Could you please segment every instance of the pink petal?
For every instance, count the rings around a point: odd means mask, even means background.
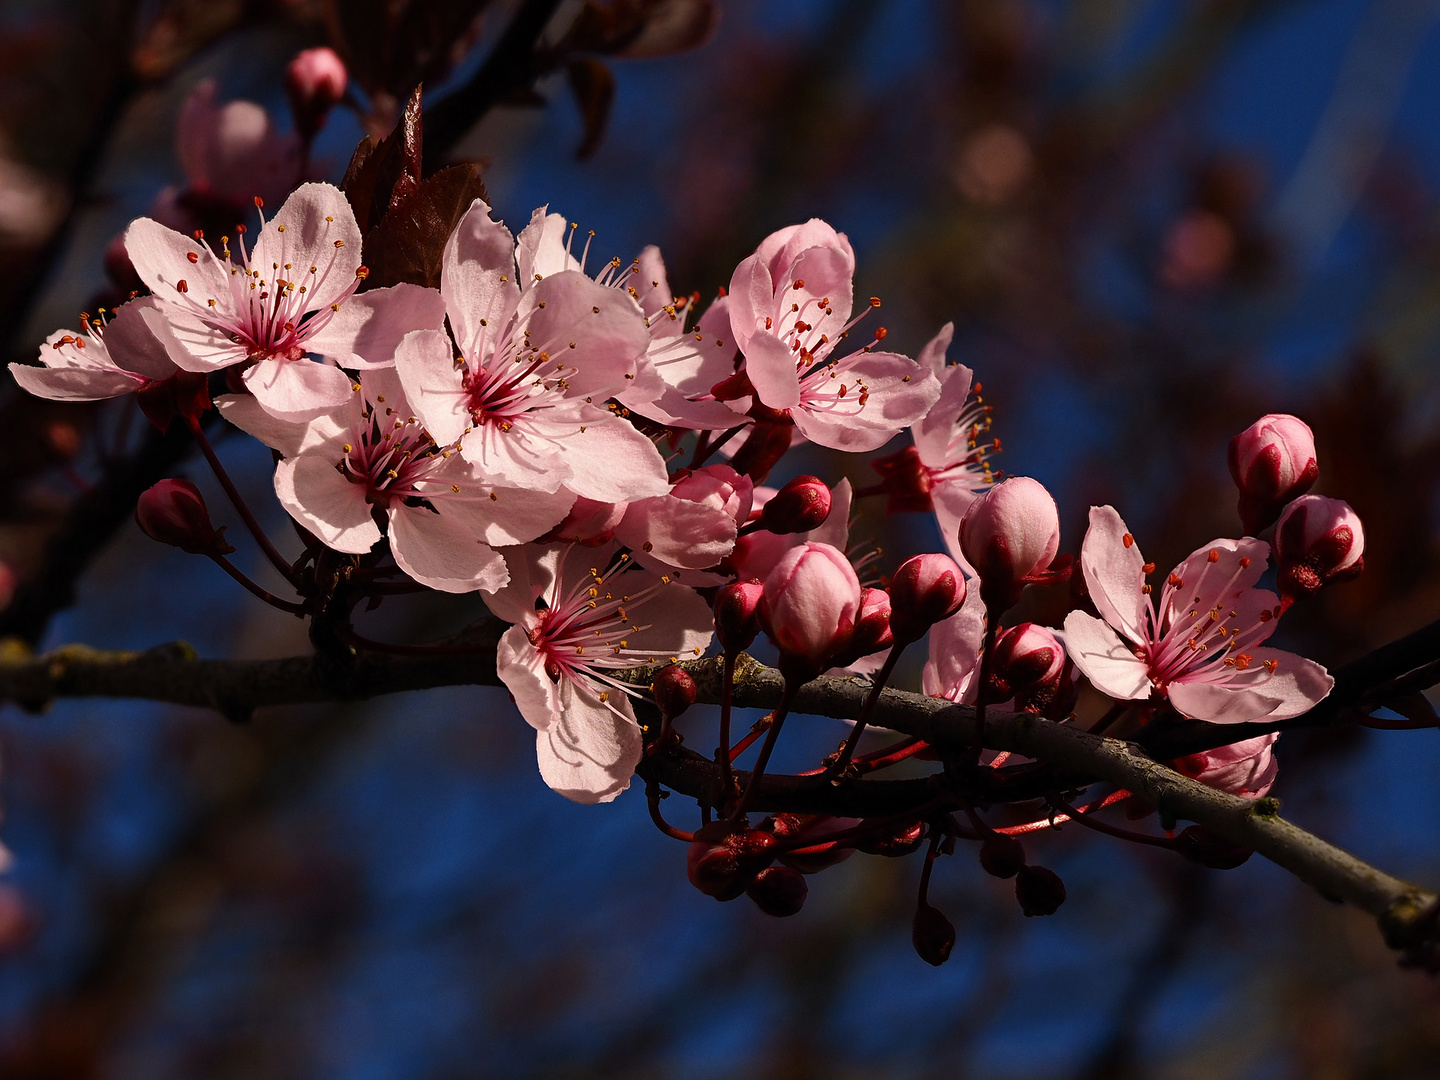
[[[440,446],[454,444],[471,424],[468,396],[463,388],[461,372],[456,370],[450,338],[442,330],[417,330],[404,335],[395,352],[395,369],[410,405]]]
[[[330,302],[329,297],[351,287],[361,263],[362,238],[349,202],[339,189],[327,183],[305,183],[295,189],[279,210],[264,226],[251,251],[250,264],[268,278],[272,273],[293,275],[294,280],[307,285],[312,306]],[[316,274],[307,273],[312,266],[316,268]]]
[[[532,645],[528,639],[525,626],[518,622],[503,634],[497,648],[496,661],[497,674],[513,696],[517,707],[525,721],[538,730],[542,731],[559,721],[562,712],[559,689],[544,671],[544,655]],[[492,604],[492,598],[487,597],[487,604]]]
[[[1202,610],[1230,605],[1234,597],[1256,586],[1268,566],[1269,544],[1246,536],[1240,539],[1219,538],[1193,552],[1173,572],[1184,584],[1176,590],[1176,607],[1190,606]],[[1215,562],[1210,559],[1211,551],[1215,553]]]
[[[250,394],[230,394],[215,398],[215,405],[224,419],[289,458],[327,442],[339,444],[349,429],[349,407],[341,407],[333,412],[308,421],[284,419],[269,413]]]
[[[1090,508],[1089,526],[1081,548],[1081,567],[1093,602],[1102,618],[1136,644],[1143,644],[1148,640],[1145,611],[1143,555],[1115,508],[1108,506]]]
[[[516,276],[514,239],[507,228],[491,218],[489,206],[477,198],[446,242],[442,266],[441,291],[457,343],[467,361],[478,363],[490,355],[508,325],[519,299],[520,291]]]
[[[123,304],[105,327],[104,344],[112,362],[118,367],[153,380],[163,380],[175,374],[178,368],[170,359],[165,345],[157,339],[146,321],[145,312],[158,310],[159,304],[154,298],[144,297]]]
[[[936,485],[931,494],[933,510],[947,553],[954,559],[968,577],[974,577],[975,573],[963,554],[959,539],[960,523],[965,513],[978,497],[976,493],[958,482],[943,482]]]
[[[797,428],[811,441],[835,449],[859,453],[877,449],[901,430],[924,416],[940,395],[940,387],[934,376],[905,357],[888,353],[853,354],[838,363],[832,371],[821,372],[801,381],[802,406],[791,413]],[[862,381],[868,392],[863,406],[859,400]],[[842,384],[847,390],[846,397],[833,400]]]
[[[504,553],[509,575],[508,584],[485,597],[485,604],[497,618],[516,625],[524,641],[524,631],[536,623],[536,600],[547,593],[554,583],[560,548],[555,546],[526,545],[507,549]]]
[[[746,347],[745,370],[761,401],[770,408],[783,410],[797,407],[801,401],[801,380],[797,369],[795,355],[778,337],[764,333],[753,335]]]
[[[916,358],[917,363],[931,371],[938,379],[949,367],[946,362],[946,353],[953,339],[954,331],[954,322],[947,322],[922,349]],[[969,377],[965,379],[968,389]],[[954,365],[959,368],[964,365]]]
[[[1146,662],[1135,656],[1107,623],[1078,611],[1073,611],[1066,617],[1062,639],[1068,656],[1098,690],[1119,701],[1148,700],[1153,692]]]
[[[441,488],[452,482],[462,490],[460,495],[448,493],[434,501],[441,515],[457,523],[455,527],[471,537],[496,547],[528,543],[547,533],[565,519],[575,501],[575,495],[562,489],[550,493],[524,489],[497,486],[471,468],[457,456],[452,458],[456,467],[436,475],[431,483]]]
[[[970,588],[960,609],[956,614],[932,627],[929,636],[929,657],[922,672],[922,686],[926,695],[946,697],[953,701],[967,700],[974,683],[982,649],[985,625],[984,604],[978,588]]]
[[[635,289],[635,298],[645,316],[653,318],[663,311],[673,300],[664,262],[658,246],[648,245],[642,250],[631,271],[627,271],[624,282],[627,287]],[[728,312],[724,325],[728,334]]]
[[[305,342],[306,350],[335,359],[343,368],[392,367],[402,339],[410,332],[428,329],[441,330],[446,313],[443,299],[437,290],[404,283],[353,295],[341,303],[340,309],[319,333]]]
[[[653,443],[624,419],[613,417],[606,421],[590,424],[566,440],[565,457],[572,474],[565,484],[577,494],[600,501],[631,501],[666,494],[669,490],[668,474],[663,459]]]
[[[305,359],[291,360],[268,358],[259,361],[242,375],[243,382],[265,410],[282,419],[309,419],[349,403],[353,392],[351,379],[335,366]]]
[[[608,803],[628,788],[643,751],[643,740],[627,699],[616,690],[596,691],[586,684],[576,684],[566,680],[562,687],[562,705],[558,720],[536,734],[538,768],[547,785],[568,799],[583,804]],[[599,693],[606,693],[613,710],[600,700]]]
[[[538,347],[549,352],[553,362],[566,368],[567,394],[574,398],[609,396],[624,390],[633,380],[637,362],[649,347],[650,337],[638,308],[624,292],[602,286],[577,271],[566,271],[546,277],[523,295],[516,316]]]
[[[690,501],[667,494],[630,503],[615,532],[616,538],[631,548],[643,564],[649,566],[656,562],[672,567],[697,570],[715,566],[734,549],[736,526],[733,516],[722,508]]]
[[[373,519],[361,485],[350,483],[335,467],[335,462],[327,455],[311,453],[283,460],[276,467],[275,488],[281,504],[303,525],[334,550],[354,554],[367,553],[382,534]]]
[[[1170,702],[1186,716],[1215,723],[1237,723],[1263,719],[1267,721],[1289,719],[1307,712],[1327,696],[1335,683],[1322,666],[1308,659],[1286,652],[1264,647],[1243,650],[1252,660],[1244,672],[1222,667],[1214,667],[1183,676],[1169,687]],[[1273,675],[1264,665],[1267,660],[1276,663]]]
[[[170,363],[181,370],[206,373],[242,363],[249,358],[246,345],[232,341],[229,334],[210,325],[197,315],[170,305],[159,305],[153,308],[142,309],[140,314],[146,328],[165,351]]]
[[[972,381],[972,371],[966,366],[957,364],[944,366],[935,374],[940,386],[940,393],[935,403],[913,427],[912,436],[922,462],[933,468],[942,468],[950,463],[949,447],[951,439],[958,434],[956,423],[964,410]]]
[[[437,512],[423,507],[393,506],[389,513],[391,550],[396,562],[405,573],[420,583],[443,592],[464,593],[475,591],[493,592],[507,583],[508,575],[504,559],[470,530],[470,523],[465,515],[445,512],[451,508],[443,502]]]
[[[516,239],[515,256],[521,289],[529,289],[539,280],[569,270],[580,271],[580,264],[567,250],[567,239],[571,232],[563,215],[546,213],[546,206],[532,211],[531,220]]]

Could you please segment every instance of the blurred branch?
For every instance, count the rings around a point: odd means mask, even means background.
[[[1440,898],[1386,873],[1280,818],[1277,799],[1243,799],[1200,784],[1145,756],[1138,746],[1025,714],[988,713],[982,738],[986,747],[1021,754],[1072,776],[1106,781],[1131,792],[1157,808],[1163,817],[1197,822],[1231,842],[1257,851],[1330,898],[1351,903],[1376,918],[1387,942],[1428,966],[1440,966]],[[40,656],[0,656],[0,697],[37,708],[58,697],[136,697],[213,708],[239,720],[263,705],[350,699],[443,685],[497,685],[494,666],[463,655],[353,655],[348,662],[319,656],[255,661],[199,660],[188,647],[171,645],[141,653],[115,653],[72,647]],[[755,806],[804,801],[812,811],[866,815],[936,804],[966,802],[965,777],[939,775],[919,781],[849,781],[837,786],[809,777],[766,777]],[[971,748],[977,741],[973,708],[888,688],[877,703],[871,723],[923,738],[941,751]],[[656,754],[641,761],[640,774],[697,799],[713,801],[721,786],[718,766],[697,756]],[[861,679],[819,678],[806,685],[796,697],[794,712],[843,719],[857,718],[869,686]],[[739,707],[775,708],[784,689],[781,674],[752,660],[738,667],[733,698]],[[687,663],[704,703],[718,702],[722,674],[718,658]],[[485,619],[461,639],[479,654],[494,648],[503,624]]]

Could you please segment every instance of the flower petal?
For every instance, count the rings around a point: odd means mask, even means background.
[[[1116,510],[1108,505],[1089,509],[1089,526],[1081,548],[1081,567],[1091,598],[1101,617],[1136,644],[1144,644],[1148,639],[1146,630],[1143,557],[1137,543]]]
[[[343,368],[392,367],[402,339],[410,332],[443,327],[446,314],[444,302],[438,290],[403,283],[386,288],[373,289],[347,298],[324,328],[306,341],[305,349],[335,359]]]
[[[438,510],[401,504],[392,507],[389,514],[391,551],[399,567],[414,580],[443,592],[466,593],[478,590],[493,592],[508,583],[508,573],[503,557],[471,531],[469,518],[464,514],[449,512],[450,506],[443,502]]]
[[[244,373],[241,380],[265,410],[282,419],[310,419],[347,404],[353,393],[353,385],[347,375],[331,364],[303,359],[292,360],[268,358],[259,361]]]
[[[489,205],[476,198],[447,241],[443,254],[441,289],[451,326],[463,356],[474,364],[492,352],[496,343],[505,332],[519,299],[520,291],[516,278],[514,239],[507,227],[491,218]]]
[[[1081,612],[1073,611],[1066,617],[1062,639],[1067,654],[1098,690],[1119,701],[1150,699],[1152,687],[1146,663],[1134,655],[1111,627],[1107,623]]]
[[[547,785],[568,799],[583,804],[608,803],[628,788],[643,751],[643,740],[627,699],[617,691],[596,691],[587,683],[566,682],[562,688],[562,709],[557,721],[536,734],[538,768]],[[605,694],[611,709],[599,696]]]
[[[334,550],[355,554],[369,551],[381,535],[361,486],[350,482],[340,473],[327,454],[308,453],[281,461],[276,467],[275,488],[280,501],[296,520]]]
[[[669,490],[668,476],[663,459],[653,443],[637,429],[623,419],[612,417],[605,421],[587,424],[566,440],[565,457],[572,475],[564,482],[576,494],[599,501],[613,502],[630,501],[666,494]]]

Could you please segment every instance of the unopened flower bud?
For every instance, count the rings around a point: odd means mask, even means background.
[[[1290,414],[1268,414],[1233,438],[1228,449],[1229,468],[1239,491],[1239,514],[1246,533],[1255,534],[1276,520],[1286,503],[1307,491],[1314,482],[1319,472],[1313,435],[1307,424]]]
[[[764,584],[756,578],[729,584],[717,590],[713,608],[716,636],[725,654],[740,653],[753,642],[760,629],[759,608],[764,590]]]
[[[948,919],[937,909],[927,904],[922,904],[917,909],[912,925],[912,943],[919,957],[930,965],[938,967],[948,960],[956,940],[955,929]]]
[[[1014,698],[1017,710],[1043,711],[1054,701],[1060,692],[1066,671],[1066,655],[1062,645],[1050,630],[1032,623],[1022,623],[1001,633],[996,641],[989,695],[991,701],[1003,701]]]
[[[768,635],[780,650],[780,669],[789,678],[811,679],[826,667],[830,658],[844,651],[851,643],[862,594],[856,573],[844,554],[829,544],[806,542],[787,552],[766,580],[760,606],[761,621]]]
[[[223,528],[218,530],[213,527],[204,499],[195,485],[184,479],[164,479],[142,493],[137,503],[135,517],[140,529],[153,539],[195,554],[220,555],[231,553],[235,549],[224,542]]]
[[[923,842],[926,830],[925,822],[916,821],[880,836],[857,842],[856,849],[868,854],[893,858],[904,856],[914,852]]]
[[[803,475],[790,480],[765,504],[760,516],[760,527],[778,535],[808,532],[822,525],[830,513],[832,500],[830,488],[816,476]]]
[[[915,556],[900,565],[892,578],[889,591],[891,606],[890,626],[895,638],[903,643],[913,642],[923,636],[934,623],[942,621],[958,612],[966,597],[967,588],[963,573],[953,559],[944,554],[930,553]]]
[[[1292,600],[1315,593],[1324,585],[1357,577],[1363,569],[1364,531],[1360,518],[1346,502],[1317,495],[1304,495],[1291,503],[1280,517],[1274,537],[1274,547],[1278,565],[1277,588],[1282,595]]]
[[[698,829],[687,853],[687,877],[698,890],[721,901],[733,900],[742,894],[751,880],[773,860],[776,841],[772,834],[722,821]]]
[[[803,874],[798,870],[785,866],[772,866],[759,872],[745,890],[760,910],[773,917],[788,917],[796,914],[802,909],[808,895],[808,885]]]
[[[860,605],[850,646],[832,659],[833,666],[846,667],[862,658],[891,647],[894,639],[890,628],[891,610],[891,598],[884,589],[862,587]]]
[[[1200,825],[1190,825],[1175,837],[1174,848],[1182,856],[1208,868],[1221,870],[1237,868],[1249,859],[1254,850],[1230,842]]]
[[[297,132],[305,139],[310,139],[321,129],[331,108],[343,98],[347,83],[347,72],[343,60],[329,47],[318,47],[301,51],[290,62],[285,71],[284,86],[291,106]]]
[[[886,513],[915,512],[931,512],[934,508],[932,493],[935,484],[930,471],[922,462],[917,448],[913,444],[894,454],[872,460],[870,465],[881,477],[881,487],[887,496]]]
[[[696,701],[697,689],[695,681],[685,670],[675,665],[671,665],[661,670],[651,685],[651,690],[664,720],[669,721],[683,714]]]
[[[1053,496],[1036,480],[1026,477],[1011,477],[991,487],[971,505],[961,521],[959,536],[963,554],[980,578],[982,598],[990,611],[1001,611],[1016,604],[1025,583],[1043,573],[1057,555],[1060,535],[1058,512]]]
[[[1016,837],[997,832],[988,834],[982,843],[979,855],[980,864],[986,873],[998,878],[1005,879],[1015,877],[1026,864],[1023,845]]]
[[[1040,866],[1026,865],[1016,873],[1016,896],[1026,917],[1051,915],[1066,901],[1066,891],[1062,880],[1053,872]]]

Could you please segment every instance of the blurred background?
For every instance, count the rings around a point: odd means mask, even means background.
[[[683,846],[654,832],[638,790],[603,808],[573,807],[540,783],[530,733],[501,691],[456,688],[333,708],[273,709],[240,726],[200,712],[127,702],[61,701],[43,713],[0,712],[0,834],[12,857],[0,884],[0,1077],[171,1080],[540,1077],[1430,1078],[1440,1069],[1440,997],[1433,979],[1398,967],[1366,916],[1331,905],[1258,858],[1224,874],[1067,828],[1028,843],[1066,881],[1070,900],[1050,919],[1023,919],[1008,884],[984,876],[965,849],[938,864],[930,895],[960,931],[951,962],[933,970],[912,952],[909,928],[920,861],[857,857],[814,878],[806,910],[784,922],[700,895],[684,880]],[[817,215],[850,234],[860,262],[857,295],[881,295],[888,342],[913,355],[945,320],[958,326],[952,353],[983,380],[1005,472],[1035,475],[1057,493],[1071,553],[1092,503],[1114,502],[1161,568],[1238,525],[1223,453],[1230,436],[1267,411],[1295,411],[1316,429],[1323,493],[1351,501],[1367,524],[1366,574],[1292,613],[1283,644],[1337,665],[1436,618],[1440,424],[1440,2],[1418,0],[720,0],[713,28],[706,3],[628,0],[592,8],[673,20],[649,39],[562,48],[578,3],[564,4],[542,43],[555,57],[441,151],[480,161],[495,211],[517,228],[542,203],[594,230],[600,259],[661,244],[675,291],[711,294],[769,230]],[[364,132],[384,133],[417,78],[431,103],[476,75],[515,5],[451,3],[410,37],[379,32],[414,3],[287,0],[5,0],[0,5],[0,337],[11,359],[29,359],[44,335],[117,298],[113,239],[135,215],[211,211],[179,199],[196,185],[176,152],[176,116],[201,83],[270,111],[259,145],[289,138],[282,70],[299,48],[332,43],[352,60],[353,107],[337,108],[314,144],[308,174],[337,181]],[[126,522],[77,582],[74,605],[30,627],[38,643],[137,649],[181,638],[205,656],[282,656],[308,651],[302,625],[253,601],[209,563],[151,543]],[[1440,734],[1351,728],[1281,739],[1278,786],[1288,817],[1397,874],[1440,885]],[[65,510],[97,480],[124,421],[116,409],[44,404],[5,387],[0,412],[0,602],[32,580]],[[388,602],[361,625],[377,638],[423,640],[478,616],[478,599]],[[274,537],[299,548],[271,493],[269,452],[235,436],[218,448]],[[939,543],[932,523],[914,514],[883,520],[875,504],[851,535],[880,542],[890,563]],[[866,461],[799,458],[775,474],[814,470],[873,484]],[[714,745],[709,716],[682,720],[693,746]],[[179,464],[229,515],[202,464]],[[238,538],[240,563],[268,582],[260,555]],[[1056,598],[1039,597],[1016,616],[1044,618]]]

